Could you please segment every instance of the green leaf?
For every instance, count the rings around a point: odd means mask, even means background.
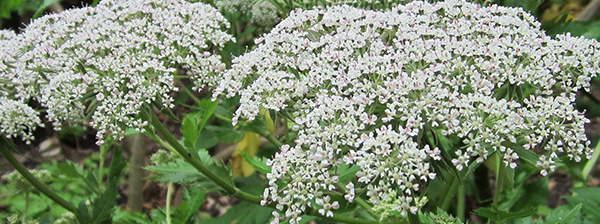
[[[191,165],[182,159],[176,160],[178,161],[158,165],[145,167],[146,170],[152,172],[152,178],[160,182],[169,183],[178,183],[182,184],[186,183],[190,183],[204,179],[205,177],[200,173]]]
[[[173,219],[173,223],[190,223],[191,218],[200,210],[206,198],[206,192],[201,189],[192,187],[194,188],[189,188],[191,189],[186,188],[183,194],[183,199],[180,204],[176,207],[171,216]]]
[[[590,21],[586,22],[575,21],[571,22],[559,23],[550,24],[546,24],[545,27],[548,33],[552,35],[566,33],[570,33],[575,36],[582,36],[595,39],[600,40],[600,21]]]
[[[475,210],[474,213],[475,214],[481,217],[484,217],[496,222],[502,222],[519,218],[530,216],[536,212],[535,208],[530,208],[518,211],[509,211],[501,210],[497,208],[493,207],[483,207],[485,208],[480,208]]]
[[[220,161],[218,161],[214,159],[210,156],[206,150],[200,150],[197,154],[199,161],[213,173],[215,174],[219,177],[224,179],[232,185],[233,185],[232,173],[229,167],[224,164]]]
[[[244,134],[242,131],[236,130],[231,126],[219,126],[207,125],[203,131],[198,138],[199,140],[196,146],[198,148],[213,148],[216,144],[221,143],[230,144],[238,142],[243,138]]]
[[[115,150],[115,151],[110,168],[108,177],[108,181],[106,189],[103,193],[93,200],[91,204],[91,211],[83,202],[79,205],[77,214],[76,215],[80,223],[101,224],[106,223],[110,223],[111,221],[112,214],[116,206],[116,201],[118,194],[118,182],[121,176],[122,171],[127,163],[125,161],[120,150]]]
[[[32,17],[33,18],[39,18],[44,12],[48,7],[59,2],[59,0],[44,0],[41,5],[39,5],[36,11]]]
[[[145,224],[152,223],[144,214],[140,213],[136,213],[123,210],[117,210],[114,215],[112,219],[113,223],[117,223],[138,224]]]
[[[91,171],[84,175],[82,172],[84,172],[82,169],[77,167],[76,165],[69,161],[66,162],[57,164],[56,166],[61,173],[62,174],[70,178],[78,178],[82,180],[86,185],[86,186],[91,192],[96,193],[100,193],[100,188],[96,177]]]
[[[582,223],[580,218],[581,214],[581,212],[582,204],[579,204],[570,209],[568,206],[562,206],[556,209],[552,212],[546,217],[545,224],[573,224]]]
[[[269,223],[273,209],[272,208],[264,207],[246,202],[242,202],[230,208],[223,216],[212,218],[206,220],[202,220],[201,223],[206,224],[260,224]]]
[[[261,173],[266,174],[271,172],[271,168],[268,166],[267,165],[265,161],[254,156],[251,156],[246,153],[247,152],[242,151],[240,154],[244,160],[248,162],[251,165],[258,171]]]
[[[340,167],[339,165],[338,171],[339,179],[341,183],[345,184],[351,181],[355,178],[355,174],[360,170],[360,167],[356,166],[341,165]]]
[[[214,113],[217,107],[217,103],[213,102],[208,99],[203,99],[199,104],[200,111],[196,112],[187,114],[182,121],[182,125],[181,130],[184,140],[184,145],[188,147],[188,148],[197,149],[198,145],[198,142],[203,140],[199,138],[209,120]]]
[[[513,149],[518,155],[520,159],[520,160],[524,161],[529,164],[533,166],[536,166],[537,161],[539,160],[539,156],[533,152],[529,150],[522,148],[523,147],[514,146]]]
[[[573,195],[566,198],[569,203],[574,205],[581,204],[582,206],[582,212],[586,219],[590,220],[593,223],[600,223],[600,213],[597,212],[600,211],[600,188],[596,187],[586,187],[580,188],[572,189]]]
[[[423,224],[462,224],[462,222],[458,219],[450,215],[445,211],[442,209],[438,208],[436,212],[434,213],[429,213],[419,212],[418,215],[419,222]]]
[[[538,7],[544,2],[541,0],[503,0],[501,4],[499,5],[514,7],[520,7],[533,14],[536,14]]]
[[[168,183],[191,184],[197,184],[208,190],[214,190],[218,189],[218,186],[214,184],[211,180],[207,179],[203,174],[196,170],[193,166],[182,159],[178,159],[177,161],[153,166],[147,166],[146,169],[152,172],[152,178],[160,182]],[[204,166],[221,178],[226,178],[225,180],[231,183],[233,182],[231,172],[228,167],[223,164],[222,162],[212,159],[206,150],[200,150],[197,155],[196,159]]]

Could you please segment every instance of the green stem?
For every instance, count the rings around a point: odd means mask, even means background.
[[[62,198],[51,190],[48,186],[41,182],[30,173],[28,169],[23,166],[12,154],[5,146],[9,144],[3,139],[0,142],[0,152],[13,167],[34,187],[40,192],[64,208],[68,210],[73,213],[77,213],[77,208],[73,205],[67,201]]]
[[[165,140],[162,144],[171,145],[167,148],[172,148],[197,170],[209,179],[222,188],[228,193],[233,195],[243,200],[260,205],[261,200],[260,196],[255,195],[242,191],[231,183],[222,179],[212,172],[199,161],[197,157],[194,157],[190,151],[188,151],[158,119],[149,109],[148,111],[143,112],[147,119],[154,128]],[[322,217],[323,219],[352,224],[375,224],[379,222],[369,220],[357,219],[352,217],[336,215],[332,217],[325,217],[315,212],[309,212],[310,215]],[[151,138],[155,140],[160,139],[158,136],[154,136]]]
[[[588,180],[587,179],[600,156],[600,142],[598,143],[597,143],[593,153],[591,159],[587,161],[582,171],[582,176],[584,180]]]
[[[465,219],[465,186],[463,181],[460,181],[458,185],[457,194],[457,205],[456,210],[457,216],[459,219],[464,221]]]
[[[105,161],[106,156],[110,148],[107,144],[100,145],[99,166],[97,177],[97,183],[102,183],[104,171]]]
[[[500,199],[501,194],[503,189],[502,190],[502,186],[504,186],[504,177],[503,179],[504,173],[504,169],[500,166],[502,166],[502,162],[499,159],[498,155],[496,155],[496,163],[495,161],[496,169],[495,186],[492,204],[497,205]]]
[[[174,185],[173,183],[169,183],[167,187],[166,204],[166,224],[170,224],[172,223],[171,218],[171,204],[172,198],[174,191]]]
[[[201,100],[197,97],[196,97],[194,93],[182,82],[179,80],[175,81],[180,84],[181,87],[180,87],[186,95],[188,95],[197,105]]]
[[[260,132],[255,132],[260,135],[266,139],[272,144],[278,148],[280,148],[283,144],[269,132],[267,131],[258,131]]]
[[[153,113],[147,111],[146,115],[148,120],[155,129],[174,150],[196,169],[201,173],[214,182],[219,186],[224,189],[227,193],[232,194],[246,200],[259,203],[261,198],[241,191],[234,186],[230,183],[224,180],[213,173],[199,161],[197,157],[196,157],[182,145],[179,142],[172,134],[158,119]]]
[[[377,219],[379,219],[379,216],[373,211],[372,206],[368,204],[365,200],[359,197],[355,197],[354,200],[358,205],[362,207],[372,216]],[[336,183],[335,186],[341,190],[344,195],[347,191],[347,190],[345,187],[338,183]]]
[[[444,210],[448,210],[450,208],[451,200],[455,195],[457,191],[457,187],[458,179],[453,176],[448,177],[451,178],[449,187],[446,192],[446,194],[445,194],[441,204],[441,208]]]

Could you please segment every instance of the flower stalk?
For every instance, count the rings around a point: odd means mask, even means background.
[[[456,209],[457,217],[458,218],[461,220],[465,220],[465,186],[463,181],[459,181],[458,187],[457,190],[457,205]]]
[[[77,213],[77,208],[72,204],[67,201],[51,190],[47,185],[43,183],[32,175],[11,153],[9,148],[5,146],[10,145],[4,138],[0,138],[0,144],[4,146],[0,146],[0,153],[33,187],[59,205],[69,211],[73,213]]]
[[[157,116],[148,109],[143,112],[143,115],[154,129],[159,134],[147,133],[151,135],[151,139],[171,150],[173,150],[183,157],[185,161],[189,163],[197,170],[209,179],[228,193],[243,200],[260,205],[261,204],[261,200],[260,196],[255,195],[245,192],[228,182],[219,177],[202,164],[193,154],[182,145],[179,142],[175,137],[159,120]],[[328,220],[352,224],[374,224],[378,223],[377,221],[358,219],[334,214],[332,217],[326,217],[312,210],[308,215],[318,216]]]

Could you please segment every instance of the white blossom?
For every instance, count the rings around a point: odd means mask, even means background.
[[[344,194],[344,198],[350,202],[354,202],[353,201],[355,197],[355,191],[354,184],[351,182],[349,182],[345,187],[347,191],[345,195]]]
[[[279,19],[277,7],[270,1],[260,1],[253,4],[250,10],[251,14],[251,20],[253,23],[261,25],[266,27],[270,27],[277,23]]]
[[[21,140],[29,144],[34,139],[33,132],[36,128],[42,125],[38,112],[22,102],[17,101],[5,98],[6,97],[0,97],[0,133],[7,138],[16,138],[20,136]]]
[[[27,27],[21,38],[25,44],[21,67],[30,81],[23,81],[26,88],[38,88],[40,92],[38,99],[47,109],[48,118],[58,130],[64,122],[89,122],[97,131],[98,143],[102,144],[108,135],[119,141],[127,128],[141,129],[148,124],[137,115],[145,106],[153,104],[168,107],[173,107],[173,98],[171,94],[177,89],[174,83],[174,76],[180,68],[186,71],[195,84],[194,90],[198,90],[207,85],[215,85],[217,74],[226,68],[218,55],[213,53],[233,38],[223,31],[229,25],[216,9],[202,3],[192,3],[182,0],[136,0],[128,1],[104,0],[97,7],[68,10],[61,13],[40,18]]]
[[[293,119],[292,130],[298,133],[294,144],[284,146],[271,161],[272,171],[268,176],[270,186],[265,192],[263,203],[274,203],[281,214],[275,220],[290,220],[293,224],[309,207],[326,213],[334,207],[327,197],[337,176],[336,169],[341,166],[355,166],[360,168],[354,183],[364,190],[368,200],[381,215],[415,213],[427,200],[418,196],[422,186],[435,177],[429,161],[441,159],[438,138],[459,139],[451,149],[444,149],[459,171],[474,162],[481,163],[494,153],[499,153],[507,166],[516,167],[519,157],[518,151],[530,150],[540,155],[539,165],[543,174],[553,170],[558,156],[565,155],[576,161],[591,154],[582,126],[588,120],[572,107],[576,91],[589,88],[589,80],[600,72],[599,44],[595,41],[566,35],[547,36],[533,17],[520,9],[497,6],[484,7],[458,0],[448,0],[440,3],[413,2],[385,11],[373,11],[344,6],[337,6],[325,9],[297,10],[257,42],[257,48],[235,59],[231,69],[227,71],[213,97],[240,97],[240,105],[233,120],[254,119],[262,108],[283,112]]]
[[[23,142],[30,143],[34,138],[33,131],[38,127],[43,125],[39,117],[39,113],[26,104],[30,94],[20,94],[15,90],[15,86],[19,81],[17,66],[17,62],[19,43],[17,36],[14,32],[5,30],[0,30],[0,133],[2,137],[11,138],[20,138]]]

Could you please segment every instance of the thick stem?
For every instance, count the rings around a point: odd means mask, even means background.
[[[500,158],[496,158],[498,161],[496,163],[496,171],[495,175],[496,175],[495,179],[494,192],[492,204],[496,206],[499,202],[501,194],[503,189],[502,189],[505,183],[504,182],[504,177],[503,179],[504,173],[504,169],[500,166],[502,166],[502,162],[498,160]]]
[[[127,201],[127,207],[130,211],[137,212],[142,211],[143,197],[143,193],[142,189],[144,184],[145,174],[143,167],[146,154],[146,145],[142,135],[138,134],[129,138],[130,162],[129,169]]]
[[[457,192],[457,205],[456,210],[457,216],[459,219],[464,221],[465,219],[465,186],[463,181],[460,181],[458,185]]]
[[[169,148],[173,149],[197,170],[223,189],[228,193],[233,195],[243,200],[260,205],[261,197],[243,191],[234,186],[233,184],[222,179],[213,173],[206,167],[183,146],[179,142],[172,134],[158,119],[151,111],[144,111],[146,118],[155,129],[166,141],[162,141],[157,135],[153,137],[154,141],[159,140],[160,143],[167,144]],[[310,215],[317,216],[327,220],[352,224],[374,224],[379,223],[376,221],[357,219],[352,217],[336,215],[334,213],[333,217],[325,217],[313,211],[308,214]]]
[[[67,201],[62,198],[51,190],[48,186],[41,182],[30,173],[28,169],[23,166],[12,154],[8,148],[6,148],[7,143],[4,139],[0,139],[0,152],[13,167],[34,187],[40,192],[58,204],[62,207],[68,210],[73,213],[77,213],[77,208],[73,205]]]
[[[447,189],[441,204],[441,208],[444,210],[448,210],[450,207],[451,203],[451,199],[454,198],[455,195],[457,191],[456,190],[458,184],[457,184],[459,180],[453,176],[451,176],[449,187]]]
[[[180,87],[186,95],[187,94],[197,105],[201,100],[197,97],[196,97],[194,93],[184,84],[186,83],[184,83],[179,80],[177,80],[177,82],[180,86]]]
[[[272,144],[278,148],[280,148],[283,144],[269,132],[267,131],[262,131],[258,132],[255,132],[260,135],[266,139]]]
[[[586,163],[582,171],[582,176],[584,180],[587,180],[593,168],[598,160],[600,156],[600,142],[598,143],[597,143],[591,158]]]
[[[151,124],[155,129],[176,152],[180,155],[197,170],[211,180],[216,184],[225,190],[227,193],[232,194],[246,200],[254,202],[260,202],[260,197],[249,194],[241,191],[234,186],[230,183],[224,180],[213,173],[206,167],[189,151],[182,145],[179,142],[172,134],[158,119],[153,113],[149,112],[145,115],[147,115],[148,119]]]
[[[97,176],[97,183],[102,183],[104,173],[105,159],[110,148],[108,145],[105,144],[100,146],[99,159],[98,171]]]

